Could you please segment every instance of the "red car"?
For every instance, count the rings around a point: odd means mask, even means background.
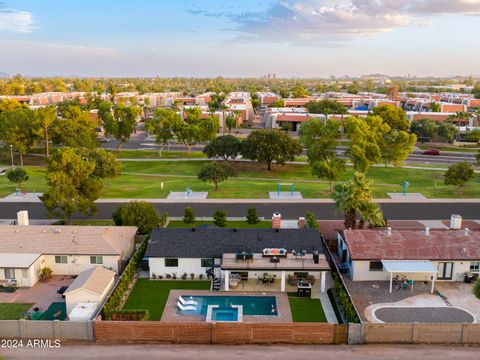
[[[424,155],[440,155],[440,151],[437,149],[429,149],[431,150],[424,151],[423,154]]]

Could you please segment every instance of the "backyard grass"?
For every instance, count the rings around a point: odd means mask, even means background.
[[[0,303],[0,320],[16,320],[20,319],[21,315],[27,312],[28,310],[32,305],[33,304],[17,303]]]
[[[302,297],[292,296],[289,295],[289,303],[292,315],[293,322],[327,322],[322,306],[319,299],[315,299]]]
[[[254,228],[258,229],[263,228],[271,228],[272,226],[271,221],[261,221],[256,224],[250,224],[245,221],[228,221],[226,228]],[[197,221],[193,224],[187,224],[182,221],[171,221],[168,223],[168,227],[177,228],[187,228],[196,227],[207,224],[210,225],[214,225],[212,221]]]
[[[210,290],[210,281],[202,281],[180,280],[176,281],[164,280],[151,280],[144,278],[138,279],[123,308],[124,309],[141,310],[149,310],[150,314],[150,321],[160,320],[171,289],[198,290]],[[180,276],[182,274],[176,274]]]

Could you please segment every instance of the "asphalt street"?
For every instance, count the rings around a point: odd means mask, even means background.
[[[316,203],[298,203],[294,202],[282,203],[263,203],[259,201],[248,203],[238,203],[234,199],[230,202],[218,203],[190,203],[186,202],[176,203],[154,203],[159,212],[167,212],[169,216],[183,216],[184,209],[188,206],[193,208],[197,217],[210,216],[218,209],[226,210],[228,216],[235,217],[245,216],[248,208],[255,207],[261,217],[270,218],[274,212],[280,212],[284,218],[294,219],[304,215],[307,210],[314,213],[317,219],[322,220],[338,219],[342,218],[342,214],[337,214],[333,203],[320,202]],[[459,214],[465,219],[480,219],[480,198],[478,202],[458,203],[447,202],[423,203],[393,203],[383,202],[380,205],[387,220],[424,220],[449,219],[452,214]],[[21,210],[28,210],[31,219],[47,219],[48,217],[42,203],[0,202],[0,219],[16,219],[16,213]],[[112,211],[123,202],[116,201],[97,203],[98,210],[95,216],[90,217],[96,219],[106,219],[111,218]],[[74,218],[81,219],[86,217],[75,214]]]

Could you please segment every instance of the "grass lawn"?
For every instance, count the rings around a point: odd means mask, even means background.
[[[245,221],[229,221],[226,227],[229,228],[271,228],[272,224],[271,221],[261,221],[255,225],[249,224]],[[167,227],[186,228],[197,227],[206,224],[213,225],[213,221],[198,221],[193,224],[187,224],[182,221],[170,221]]]
[[[107,150],[113,153],[117,158],[130,159],[163,159],[186,158],[207,158],[206,154],[202,152],[193,151],[189,152],[185,151],[167,151],[164,149],[159,157],[159,151],[151,150],[119,150],[121,151],[113,150]]]
[[[75,219],[73,220],[72,221],[72,225],[76,225],[93,226],[107,226],[114,225],[114,223],[112,219]]]
[[[21,315],[27,312],[28,310],[32,305],[33,304],[17,303],[0,303],[0,320],[16,320],[20,319]]]
[[[25,167],[30,179],[22,184],[22,192],[42,192],[46,190],[47,186],[45,180],[45,175],[46,169],[42,167],[34,166]],[[16,184],[9,181],[6,175],[2,175],[4,176],[0,176],[0,197],[4,197],[10,194],[15,193]]]
[[[150,321],[160,320],[170,291],[171,289],[202,290],[210,290],[210,281],[202,281],[180,280],[175,281],[163,280],[151,280],[143,278],[138,279],[123,308],[124,309],[130,309],[134,310],[139,309],[147,309],[150,313]]]
[[[289,296],[289,303],[292,315],[293,322],[327,322],[324,312],[319,299],[305,298],[306,297]]]

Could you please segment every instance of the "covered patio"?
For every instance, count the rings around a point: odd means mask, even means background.
[[[382,264],[384,268],[390,275],[389,292],[392,293],[394,274],[405,274],[410,275],[410,279],[408,281],[408,285],[411,286],[411,291],[413,294],[414,280],[415,282],[414,275],[419,273],[422,274],[431,274],[432,277],[430,294],[434,292],[434,287],[437,271],[433,265],[431,261],[425,260],[381,260]]]

